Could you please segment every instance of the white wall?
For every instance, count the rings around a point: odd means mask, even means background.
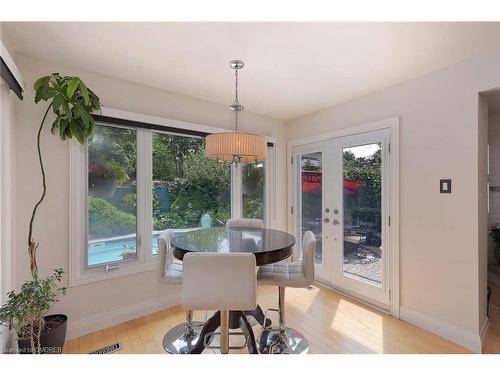
[[[234,120],[226,106],[202,101],[192,98],[144,86],[22,55],[17,55],[16,62],[27,83],[24,101],[16,105],[17,120],[15,137],[16,167],[18,171],[16,178],[17,199],[16,204],[15,268],[16,286],[29,276],[29,265],[26,250],[26,241],[30,213],[41,192],[41,179],[36,157],[36,133],[44,111],[45,103],[35,105],[32,99],[34,95],[32,86],[36,78],[55,72],[80,76],[100,98],[103,105],[117,109],[219,127],[232,128]],[[68,315],[70,320],[70,335],[80,334],[100,327],[94,323],[100,321],[109,324],[123,316],[131,317],[170,304],[179,303],[177,287],[163,285],[158,282],[155,272],[146,272],[120,278],[69,288],[67,294],[53,309]],[[34,237],[40,244],[38,255],[39,268],[43,274],[60,265],[68,271],[69,221],[69,143],[60,141],[58,137],[51,135],[48,125],[42,136],[42,148],[46,165],[48,192],[45,201],[39,211],[35,224]],[[286,171],[284,161],[286,147],[283,122],[245,111],[241,115],[240,128],[275,137],[277,141],[276,148],[277,165],[276,172],[277,192],[285,191]],[[278,194],[276,205],[277,218],[274,223],[276,228],[285,228],[285,195]]]
[[[484,321],[482,306],[480,311],[479,301],[483,302],[483,286],[479,281],[479,252],[487,250],[480,249],[479,222],[484,226],[478,204],[485,207],[483,202],[479,202],[480,165],[485,159],[479,157],[480,136],[478,126],[478,92],[500,86],[500,55],[495,53],[457,64],[386,90],[288,122],[288,139],[291,140],[400,115],[400,280],[401,316],[478,351],[479,330]],[[452,194],[439,194],[439,178],[452,178]],[[485,228],[481,228],[481,236],[484,236]],[[332,82],[332,90],[337,89]]]

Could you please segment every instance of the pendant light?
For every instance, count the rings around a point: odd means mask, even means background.
[[[226,132],[210,134],[206,138],[206,156],[210,159],[226,163],[240,163],[247,164],[254,163],[258,161],[266,159],[266,152],[267,144],[266,140],[263,136],[259,135],[241,132],[238,131],[238,114],[245,108],[238,102],[238,71],[244,67],[244,62],[240,60],[232,60],[229,65],[235,72],[235,102],[228,108],[235,113],[235,130],[232,132]]]

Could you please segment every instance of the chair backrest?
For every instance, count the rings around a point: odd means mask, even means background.
[[[182,299],[184,308],[194,310],[252,310],[256,308],[257,304],[256,300],[257,296],[256,263],[254,255],[249,253],[194,253],[186,253],[183,259],[184,267],[184,272],[182,286]]]
[[[309,285],[313,283],[315,275],[314,266],[314,259],[316,247],[316,239],[312,231],[308,231],[304,233],[302,244],[302,267],[305,278]]]
[[[240,218],[232,218],[227,221],[226,226],[228,228],[238,228],[236,227],[253,228],[259,229],[263,228],[263,221],[262,219]]]
[[[182,263],[179,261],[175,262],[173,251],[171,244],[171,239],[174,233],[174,229],[167,229],[161,233],[158,239],[158,258],[157,273],[161,282],[173,284],[180,284],[182,280],[183,274]]]
[[[163,276],[166,270],[173,260],[173,250],[170,243],[172,237],[174,233],[174,229],[168,229],[163,231],[158,238],[158,251],[159,263],[161,270],[161,275]]]

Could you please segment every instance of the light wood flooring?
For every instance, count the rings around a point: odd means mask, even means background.
[[[310,353],[465,353],[469,351],[445,339],[387,315],[325,288],[314,286],[309,289],[300,289],[286,288],[286,324],[301,331],[310,341]],[[184,321],[185,315],[180,305],[89,334],[66,342],[64,353],[86,353],[118,341],[124,346],[118,353],[165,353],[161,345],[164,334],[172,327]],[[277,305],[277,287],[260,286],[259,291],[258,302],[264,310]],[[486,350],[500,352],[499,339],[488,346]],[[500,323],[492,324],[492,336],[500,337]],[[500,316],[500,307],[497,300],[494,310],[497,320]],[[260,328],[255,328],[256,337],[260,334]],[[196,313],[195,318],[203,317],[203,313]],[[270,316],[275,322],[276,316]]]
[[[491,353],[500,354],[500,287],[493,284],[489,284],[492,288],[492,294],[490,302],[489,319],[490,323],[490,327],[486,338],[486,342],[485,346],[484,353]]]

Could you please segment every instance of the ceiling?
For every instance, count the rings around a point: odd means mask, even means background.
[[[240,101],[247,110],[284,120],[288,120],[395,85],[454,63],[499,47],[500,23],[168,23],[1,23],[15,51],[50,60],[57,60],[64,64],[179,93],[216,103],[231,104],[233,100],[233,74],[228,65],[229,59],[243,59],[246,65],[240,75]]]

